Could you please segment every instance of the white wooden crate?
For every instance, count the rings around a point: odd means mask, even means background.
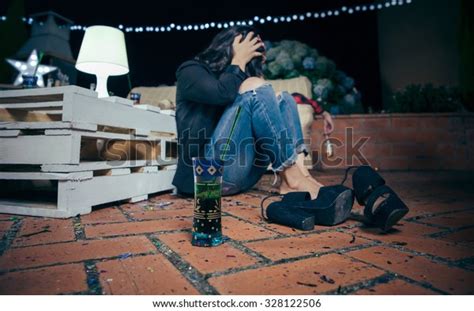
[[[162,165],[176,163],[176,153],[177,143],[175,139],[167,137],[141,136],[123,134],[117,133],[84,131],[69,129],[47,129],[40,132],[30,133],[17,129],[13,130],[0,130],[0,164],[25,164],[32,165],[55,164],[64,164],[79,165],[83,160],[81,157],[81,148],[85,141],[103,142],[114,141],[128,141],[143,145],[142,148],[151,149],[160,155],[156,158],[143,160],[153,160],[157,161]]]
[[[122,169],[112,169],[109,174],[101,176],[94,176],[94,172],[54,173],[35,172],[31,173],[17,172],[0,172],[0,183],[2,189],[7,189],[11,187],[18,187],[19,182],[26,182],[31,185],[31,189],[26,188],[21,190],[36,192],[33,198],[29,198],[22,193],[15,195],[11,192],[0,196],[0,213],[7,213],[25,215],[64,218],[90,213],[93,206],[116,201],[127,200],[134,202],[147,199],[150,194],[174,189],[171,184],[175,170],[158,170],[156,166],[138,172],[126,171]],[[41,181],[54,182],[54,187],[48,191],[37,191],[38,187],[35,183]],[[45,193],[52,192],[52,196]]]
[[[42,188],[34,185],[47,183],[55,185],[53,199],[44,200],[42,195],[35,196],[31,201],[26,194],[10,197],[8,192],[0,191],[0,212],[49,217],[67,217],[91,212],[91,206],[125,199],[136,201],[146,199],[148,194],[173,189],[171,183],[176,167],[176,130],[174,116],[151,108],[134,106],[130,100],[116,97],[98,99],[95,92],[74,86],[26,90],[4,91],[0,92],[0,184],[8,188],[17,184],[21,186],[31,185],[26,191],[35,193]],[[127,158],[120,161],[91,160],[82,158],[83,145],[84,141],[92,142],[125,141],[135,144],[150,144],[154,149],[152,158]]]
[[[41,88],[29,90],[0,91],[0,121],[4,121],[0,124],[5,127],[15,127],[17,122],[45,122],[58,121],[67,128],[75,128],[82,129],[86,126],[92,129],[96,126],[109,126],[130,129],[142,133],[153,132],[170,134],[176,136],[176,125],[173,117],[159,111],[143,109],[130,105],[131,101],[122,98],[102,99],[97,98],[97,93],[77,86],[66,86],[54,88]]]

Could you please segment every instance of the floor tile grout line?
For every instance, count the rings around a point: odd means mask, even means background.
[[[240,220],[248,224],[256,226],[269,231],[278,235],[285,235],[275,230],[262,225],[263,224],[252,222],[249,220],[227,212],[223,212],[223,216],[231,217],[235,219]]]
[[[397,245],[392,245],[388,244],[385,246],[392,248],[414,255],[422,257],[436,263],[445,265],[452,268],[459,268],[465,270],[462,266],[458,264],[458,261],[465,259],[466,260],[474,259],[474,256],[463,258],[459,260],[449,260],[439,256],[432,255],[427,253],[421,252]]]
[[[206,277],[189,263],[181,256],[175,252],[155,235],[148,235],[147,237],[156,248],[158,252],[164,256],[178,271],[181,275],[195,287],[201,294],[212,295],[219,294],[217,290],[212,286],[208,282]]]
[[[78,264],[90,261],[91,262],[106,261],[120,259],[122,258],[123,254],[112,256],[109,257],[91,258],[74,261],[62,262],[54,262],[54,263],[35,266],[32,266],[17,268],[0,270],[0,275],[7,274],[5,273],[20,272],[27,271],[52,267],[68,265],[73,264]],[[131,254],[128,258],[132,258],[145,256],[152,255],[156,254],[156,251],[149,251],[147,252],[137,253]]]
[[[99,223],[95,223],[83,224],[83,226],[88,227],[104,226],[109,225],[114,225],[132,223],[150,222],[155,221],[164,220],[183,219],[192,219],[192,216],[176,216],[174,217],[155,218],[151,219],[135,219],[124,221],[119,222]]]
[[[11,249],[22,249],[32,247],[46,246],[50,246],[60,244],[65,244],[75,242],[83,242],[100,241],[112,239],[123,238],[133,237],[144,236],[148,234],[170,234],[187,232],[191,232],[191,229],[176,229],[174,230],[157,231],[151,232],[133,233],[107,236],[85,237],[83,238],[85,239],[77,240],[78,239],[70,240],[53,242],[49,242],[37,244],[20,246],[15,247],[11,247]]]
[[[244,245],[242,242],[230,239],[225,243],[229,244],[233,247],[250,256],[256,259],[261,262],[270,262],[272,261],[268,258],[259,253]]]
[[[474,208],[470,207],[466,207],[468,208],[463,208],[454,210],[438,212],[434,213],[428,213],[410,217],[405,218],[405,221],[414,222],[425,219],[435,217],[452,214],[455,214],[468,211],[474,210]]]
[[[75,239],[75,241],[81,241],[86,239],[85,231],[81,221],[81,216],[77,216],[73,218],[72,219],[72,223]]]
[[[455,233],[456,233],[471,229],[474,229],[474,225],[469,225],[467,226],[466,226],[454,228],[453,227],[445,229],[441,231],[426,235],[427,236],[431,238],[438,239],[442,238],[450,234]],[[456,243],[456,241],[453,241],[453,243]],[[463,242],[466,243],[470,243],[468,242]]]
[[[377,265],[355,257],[353,257],[348,253],[346,253],[341,255],[357,261],[358,261],[368,265],[371,267],[376,268],[385,272],[386,273],[393,274],[399,278],[400,278],[405,281],[409,281],[409,283],[416,284],[424,288],[432,290],[437,292],[441,294],[448,294],[448,293],[435,287],[430,283],[426,282],[427,283],[420,282],[416,280],[410,278],[402,274],[394,272],[382,267],[378,266]]]
[[[451,267],[455,267],[465,269],[457,263],[459,260],[449,260],[439,256],[433,255],[426,253],[417,251],[394,243],[389,243],[376,239],[358,235],[355,233],[357,237],[380,243],[380,246],[383,246],[392,248],[403,251],[403,252],[413,254],[427,259],[437,263],[446,265]],[[474,257],[468,257],[461,259],[461,260],[474,258]]]
[[[383,275],[373,278],[366,280],[364,280],[347,285],[341,286],[341,285],[335,290],[331,290],[321,293],[321,295],[345,295],[353,293],[359,290],[369,289],[374,287],[380,284],[386,284],[396,279],[396,275],[393,273],[388,273],[386,271]]]
[[[1,240],[0,241],[0,257],[4,255],[4,253],[10,249],[13,242],[17,236],[20,231],[23,224],[23,218],[17,218],[9,229],[4,234]]]
[[[345,248],[336,249],[329,251],[303,255],[295,257],[285,258],[273,261],[271,260],[268,262],[262,262],[247,266],[243,267],[235,268],[224,271],[206,274],[206,277],[209,278],[231,275],[236,273],[258,269],[276,266],[289,263],[297,262],[303,260],[314,258],[318,258],[322,256],[334,254],[340,254],[351,251],[369,248],[379,244],[373,243],[368,243],[370,244],[365,244],[353,246]],[[265,257],[262,255],[263,259]]]
[[[85,274],[86,272],[88,290],[87,293],[89,295],[93,294],[94,295],[102,295],[103,291],[102,286],[100,280],[100,274],[97,267],[96,262],[97,264],[97,260],[87,260],[83,262],[84,266]]]

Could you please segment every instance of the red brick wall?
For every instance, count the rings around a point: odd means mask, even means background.
[[[335,156],[329,160],[320,156],[323,149],[322,120],[318,117],[313,123],[311,145],[313,152],[313,162],[317,168],[327,169],[332,168],[342,168],[352,165],[368,164],[383,170],[474,170],[474,114],[434,113],[424,114],[382,114],[335,116],[335,130],[331,137],[334,144]],[[350,145],[354,146],[353,151],[359,150],[360,154],[351,151]],[[361,147],[357,149],[357,142]]]

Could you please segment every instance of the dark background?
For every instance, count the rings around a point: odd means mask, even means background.
[[[166,25],[172,22],[176,24],[186,23],[216,22],[251,18],[256,15],[263,17],[289,14],[340,8],[343,5],[366,4],[375,1],[341,0],[247,1],[150,1],[138,0],[122,2],[116,1],[92,1],[26,0],[25,5],[26,15],[51,10],[81,25],[140,26]],[[301,22],[257,24],[265,40],[276,41],[285,39],[302,41],[317,49],[319,53],[335,61],[339,68],[355,79],[357,88],[362,92],[364,106],[377,110],[381,108],[380,73],[379,66],[377,21],[377,12],[362,12],[353,15],[343,14],[342,16],[316,19],[309,18]],[[154,86],[162,84],[175,84],[175,71],[180,63],[192,57],[205,47],[219,30],[213,29],[196,31],[174,31],[161,33],[125,33],[129,61],[131,82],[132,86]],[[125,96],[129,91],[127,76],[109,78],[109,90],[120,96]],[[74,56],[77,57],[84,31],[72,31],[70,41]],[[80,72],[77,84],[86,87],[96,78]],[[4,15],[10,1],[0,1],[0,15]]]

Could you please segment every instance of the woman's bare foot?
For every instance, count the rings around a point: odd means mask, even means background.
[[[323,186],[323,185],[313,178],[308,170],[304,164],[304,153],[300,153],[297,158],[296,163],[297,166],[300,170],[304,177],[306,177],[307,181],[312,183],[319,188]]]
[[[322,185],[318,183],[318,185],[314,185],[313,183],[307,182],[297,187],[290,187],[284,179],[282,179],[282,181],[280,185],[279,192],[281,194],[286,194],[286,193],[298,191],[309,192],[311,196],[311,199],[315,199],[318,195],[320,188],[324,185]]]
[[[312,199],[316,198],[322,185],[318,183],[318,184],[309,181],[309,179],[302,174],[296,164],[292,166],[287,168],[281,173],[282,179],[280,186],[280,194],[285,194],[289,192],[302,191],[309,192]]]

